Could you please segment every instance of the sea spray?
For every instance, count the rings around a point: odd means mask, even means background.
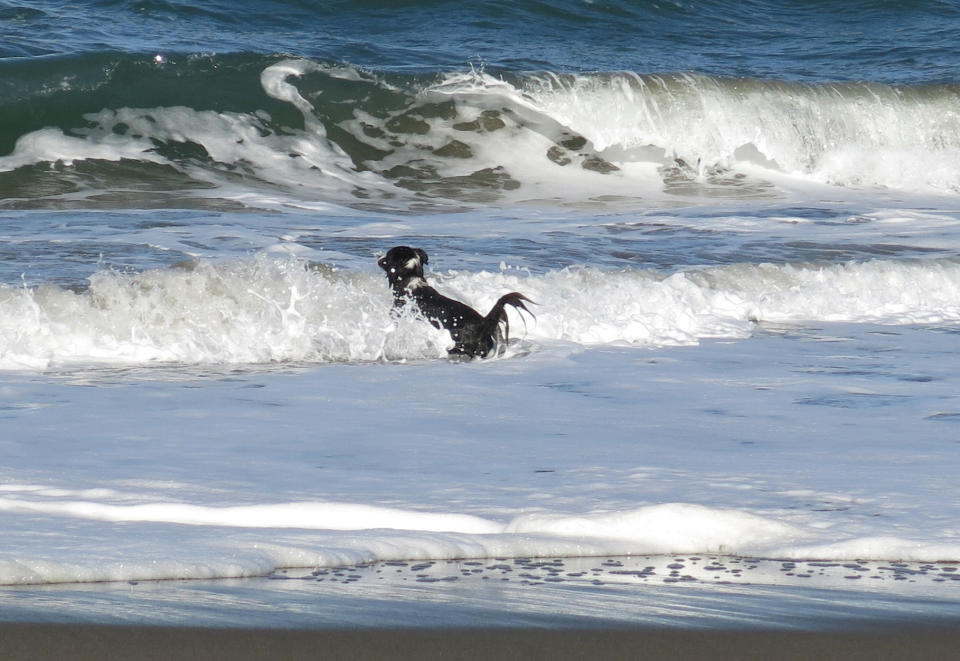
[[[89,289],[79,292],[52,286],[5,288],[0,292],[2,347],[0,353],[4,367],[43,367],[78,363],[144,365],[160,363],[221,364],[284,362],[370,361],[442,356],[442,340],[411,315],[397,316],[390,314],[390,297],[385,287],[374,286],[371,277],[342,277],[334,273],[315,270],[296,260],[279,260],[263,257],[223,264],[203,261],[134,275],[102,270],[91,277]]]
[[[264,255],[222,263],[202,260],[179,266],[130,274],[101,269],[91,277],[89,287],[80,291],[47,285],[34,288],[5,286],[0,292],[0,365],[9,369],[81,364],[145,365],[163,363],[223,365],[286,362],[323,363],[442,359],[451,340],[445,332],[433,328],[410,310],[398,315],[392,311],[388,289],[376,274],[325,269],[294,258]],[[581,266],[538,274],[505,272],[451,272],[433,275],[436,287],[485,311],[504,291],[522,291],[538,302],[535,320],[513,319],[513,338],[522,344],[564,341],[588,346],[630,344],[642,347],[694,344],[705,338],[746,338],[758,322],[848,321],[893,324],[931,324],[960,320],[960,264],[955,259],[852,262],[822,266],[811,264],[743,264],[683,271],[667,275],[643,269],[608,271]]]

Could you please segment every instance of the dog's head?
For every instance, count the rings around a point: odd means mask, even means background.
[[[427,253],[422,249],[403,246],[397,246],[389,249],[385,256],[378,260],[378,264],[386,273],[391,286],[395,289],[402,289],[411,284],[421,284],[417,281],[424,279],[423,266],[428,263]]]

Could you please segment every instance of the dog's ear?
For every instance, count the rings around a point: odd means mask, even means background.
[[[426,252],[422,249],[416,248],[415,251],[420,259],[422,265],[428,264],[428,256]]]

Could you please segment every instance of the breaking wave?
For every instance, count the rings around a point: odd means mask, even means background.
[[[627,72],[586,74],[514,73],[497,77],[481,70],[428,75],[382,74],[339,63],[249,55],[171,57],[159,64],[149,57],[97,53],[20,64],[7,62],[2,111],[9,120],[0,131],[0,181],[6,208],[144,207],[225,204],[260,206],[321,203],[404,211],[460,208],[466,205],[498,203],[569,204],[617,198],[641,205],[707,197],[768,197],[790,182],[852,188],[881,188],[954,194],[960,189],[960,89],[950,85],[899,87],[867,83],[805,83],[686,74],[656,75]]]
[[[94,274],[85,289],[44,286],[0,287],[0,367],[7,369],[41,369],[70,365],[237,364],[361,362],[443,359],[450,337],[409,312],[399,316],[391,314],[391,297],[380,274],[344,271],[264,254],[252,258],[223,263],[203,261],[133,274],[103,270]],[[535,319],[512,317],[511,327],[517,350],[525,352],[550,343],[633,345],[643,347],[694,344],[705,338],[748,338],[758,322],[797,323],[809,321],[931,324],[960,321],[960,260],[850,262],[826,266],[806,265],[742,264],[664,274],[643,269],[608,271],[591,268],[568,268],[537,275],[504,267],[500,272],[450,272],[432,277],[438,289],[485,312],[504,291],[519,290],[536,301]]]

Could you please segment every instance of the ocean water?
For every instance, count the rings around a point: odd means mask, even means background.
[[[538,2],[221,2],[99,0],[85,3],[0,1],[0,584],[46,589],[47,584],[275,576],[293,567],[312,580],[334,567],[460,559],[562,558],[586,574],[596,557],[666,557],[657,579],[675,555],[844,566],[856,561],[932,575],[920,595],[941,614],[960,603],[951,571],[960,558],[960,93],[957,2],[674,2],[545,0]],[[443,292],[485,312],[502,293],[518,290],[536,302],[533,317],[511,314],[512,339],[504,356],[465,364],[446,359],[450,337],[409,312],[397,316],[377,258],[394,245],[414,245],[429,252],[428,279]],[[575,586],[564,597],[570,611],[623,616],[624,595],[604,601]],[[891,579],[864,598],[880,600],[904,587]],[[751,606],[732,618],[752,622],[764,608]],[[760,579],[776,586],[784,571],[777,565]],[[7,589],[0,597],[9,606],[25,593]]]

